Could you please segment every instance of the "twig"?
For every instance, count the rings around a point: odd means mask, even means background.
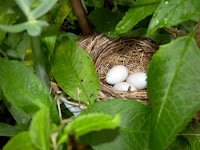
[[[184,31],[176,29],[178,28],[165,27],[164,28],[167,32],[171,34],[171,36],[175,39],[181,36],[187,35],[188,34]]]
[[[57,100],[57,104],[59,115],[60,122],[62,122],[62,115],[60,105],[60,101],[58,97],[57,99],[57,94],[54,99],[55,100],[56,99]]]
[[[6,57],[7,57],[3,50],[0,49],[0,54],[1,52],[3,56]]]
[[[61,124],[62,123],[63,124],[67,124],[72,121],[75,117],[73,116],[70,118],[62,120]]]
[[[70,0],[72,7],[73,11],[75,15],[76,16],[81,28],[82,29],[84,34],[87,35],[89,35],[93,33],[93,31],[91,25],[88,20],[87,16],[82,4],[81,0]]]

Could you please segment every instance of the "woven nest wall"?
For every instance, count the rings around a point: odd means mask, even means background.
[[[115,39],[112,39],[102,34],[98,34],[100,35],[95,35],[83,37],[79,38],[77,41],[79,45],[86,49],[91,56],[94,62],[96,70],[100,79],[101,85],[101,91],[98,98],[100,99],[121,98],[125,98],[134,99],[136,98],[142,100],[147,100],[147,94],[146,90],[140,90],[132,92],[124,92],[115,90],[112,85],[107,84],[105,80],[107,72],[113,67],[117,65],[122,65],[126,66],[129,70],[129,74],[136,72],[147,72],[147,69],[152,56],[156,51],[158,47],[156,43],[151,40],[147,38],[131,38],[123,37]]]

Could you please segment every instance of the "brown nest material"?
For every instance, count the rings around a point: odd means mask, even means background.
[[[108,99],[116,97],[117,98],[123,98],[134,99],[147,100],[147,94],[146,90],[139,90],[135,92],[123,92],[114,90],[113,86],[106,83],[105,78],[108,71],[113,67],[117,65],[122,65],[126,66],[129,70],[129,74],[136,72],[147,72],[147,69],[152,56],[158,48],[157,44],[151,40],[147,38],[139,38],[121,37],[116,39],[112,39],[102,34],[90,36],[82,37],[76,41],[85,49],[86,49],[91,56],[94,62],[96,70],[100,79],[101,85],[101,91],[99,95],[99,99]]]

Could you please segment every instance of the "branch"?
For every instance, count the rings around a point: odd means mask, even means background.
[[[84,34],[88,35],[93,33],[93,31],[91,25],[88,20],[87,16],[82,4],[81,0],[70,0],[72,7],[74,13],[77,18],[77,19]]]

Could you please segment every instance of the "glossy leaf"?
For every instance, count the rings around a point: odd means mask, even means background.
[[[111,115],[114,115],[119,113],[121,116],[121,122],[118,129],[112,130],[104,130],[96,132],[92,132],[81,138],[81,140],[85,141],[87,143],[92,146],[93,149],[98,150],[108,150],[108,148],[112,150],[148,150],[149,145],[148,144],[150,129],[150,107],[136,100],[112,99],[114,100],[111,100],[101,101],[92,105],[81,114],[83,115],[93,113],[103,113]]]
[[[33,146],[31,142],[31,140],[28,132],[22,132],[18,134],[15,137],[11,138],[3,148],[3,150],[20,150],[24,149],[29,150],[36,150]]]
[[[43,83],[37,78],[35,74],[22,63],[21,62],[4,60],[5,59],[0,59],[0,81],[1,85],[0,85],[5,97],[6,97],[8,101],[9,101],[17,108],[31,115],[32,115],[38,110],[41,108],[45,108],[50,106],[52,100],[50,96],[48,91]]]
[[[148,70],[148,83],[147,87],[148,95],[149,99],[152,104],[152,120],[150,142],[150,146],[152,150],[160,150],[165,148],[172,142],[175,137],[193,117],[200,107],[200,103],[199,99],[200,95],[199,91],[200,83],[200,67],[195,64],[200,64],[200,53],[199,49],[196,45],[193,35],[183,37],[179,38],[166,45],[160,46],[159,50],[153,57]]]
[[[200,133],[200,122],[196,123],[191,123],[187,126],[186,131],[185,129],[182,133],[187,135],[184,136],[189,142],[192,150],[198,150],[200,147],[200,135],[199,137]]]
[[[93,11],[92,11],[88,17],[91,22],[96,28],[98,31],[102,32],[108,36],[113,37],[117,37],[118,35],[119,34],[115,33],[115,28],[117,24],[121,19],[121,15],[120,17],[119,14],[113,12],[108,9],[102,8],[98,8]]]
[[[71,122],[64,128],[64,132],[59,141],[60,144],[65,141],[68,140],[68,136],[73,133],[78,137],[88,133],[92,131],[98,131],[104,129],[113,129],[117,127],[119,125],[120,121],[120,115],[118,114],[113,117],[107,114],[97,113],[93,113],[89,114],[81,115],[76,118]]]
[[[160,2],[152,2],[149,0],[152,3],[148,3],[146,4],[144,3],[149,1],[147,0],[143,2],[139,1],[135,3],[136,4],[132,6],[134,7],[129,8],[129,9],[126,13],[122,20],[118,23],[115,29],[115,31],[119,34],[125,33],[132,29],[138,22],[150,15],[155,11],[159,3]]]
[[[0,136],[14,136],[17,132],[18,134],[19,128],[19,127],[12,126],[8,124],[2,123],[0,123]]]
[[[162,0],[162,1],[157,9],[154,14],[149,26],[147,34],[150,35],[157,29],[161,27],[167,27],[175,25],[182,22],[198,16],[199,18],[200,8],[200,1],[198,0]]]
[[[80,101],[86,103],[86,104],[90,104],[94,102],[98,95],[100,84],[99,79],[95,70],[95,68],[92,60],[88,53],[75,42],[70,40],[63,40],[56,48],[55,55],[52,68],[52,72],[54,76],[58,83],[65,92],[71,97],[76,100],[79,100],[79,96],[78,92],[80,89]]]
[[[30,134],[31,140],[35,147],[41,150],[49,150],[50,148],[50,121],[48,109],[41,109],[41,110],[37,112],[34,116],[30,126],[29,132]]]

